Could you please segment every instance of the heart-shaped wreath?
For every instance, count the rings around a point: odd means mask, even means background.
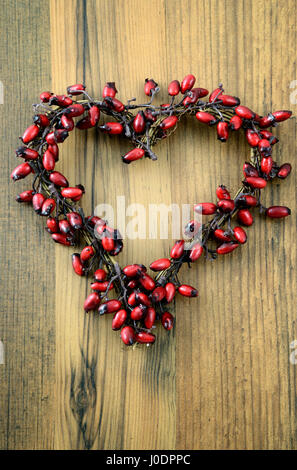
[[[260,201],[260,193],[267,183],[276,177],[285,179],[291,171],[291,164],[285,163],[280,166],[271,158],[272,146],[279,141],[268,129],[291,117],[291,111],[277,111],[262,117],[240,103],[239,98],[224,94],[222,84],[210,94],[208,101],[200,100],[210,93],[205,88],[194,88],[195,77],[189,73],[180,84],[176,79],[167,86],[171,102],[157,106],[152,104],[159,87],[153,79],[145,79],[144,92],[150,98],[147,103],[137,105],[134,98],[124,104],[115,97],[117,92],[115,84],[109,82],[104,86],[101,100],[91,98],[81,83],[67,87],[67,95],[56,95],[50,92],[41,92],[39,104],[35,104],[33,122],[25,131],[22,138],[23,145],[16,150],[16,155],[26,160],[13,170],[11,178],[15,181],[34,173],[33,188],[20,193],[15,200],[19,202],[31,202],[37,214],[47,217],[46,226],[54,241],[64,245],[78,245],[82,240],[87,244],[80,253],[72,254],[72,263],[75,273],[81,276],[92,274],[94,279],[91,285],[92,292],[84,302],[84,311],[98,310],[99,314],[113,313],[112,329],[121,331],[121,337],[124,344],[142,343],[153,344],[156,336],[151,332],[158,318],[166,330],[172,330],[174,319],[167,306],[172,302],[177,292],[185,297],[197,297],[198,292],[195,288],[180,282],[178,274],[184,264],[190,265],[205,253],[206,257],[213,258],[233,251],[247,240],[246,231],[241,227],[253,225],[253,217],[249,209],[258,207],[260,213],[272,218],[281,218],[290,215],[290,209],[284,206],[263,207]],[[243,164],[244,179],[240,188],[232,198],[226,187],[222,185],[216,189],[217,203],[199,203],[194,206],[194,212],[212,217],[204,224],[192,219],[185,227],[185,234],[189,239],[176,241],[170,252],[170,257],[159,259],[151,263],[150,269],[157,273],[154,278],[149,275],[145,266],[141,264],[132,264],[123,268],[113,259],[124,247],[119,231],[108,226],[106,221],[94,215],[86,217],[77,203],[85,192],[82,184],[70,187],[66,177],[54,169],[59,157],[59,143],[63,142],[75,127],[82,130],[98,126],[101,113],[114,117],[114,121],[105,123],[98,128],[109,135],[122,135],[131,141],[135,147],[121,158],[126,164],[146,156],[156,161],[152,146],[175,130],[179,119],[186,114],[195,115],[198,121],[216,127],[219,141],[226,142],[230,131],[244,130],[246,138],[252,149],[250,161]],[[236,214],[239,225],[232,227],[231,220]],[[115,299],[108,298],[113,288],[116,292]],[[218,242],[216,249],[212,249],[210,244],[214,241]],[[83,100],[74,101],[73,97],[83,95]],[[74,124],[75,117],[81,118]],[[175,98],[181,93],[181,99]]]

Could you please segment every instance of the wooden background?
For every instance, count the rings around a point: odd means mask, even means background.
[[[0,337],[5,349],[5,364],[0,366],[0,448],[8,449],[296,449],[296,366],[290,363],[290,343],[297,339],[296,306],[296,172],[285,182],[276,182],[266,188],[264,204],[286,204],[292,208],[292,216],[284,222],[258,220],[248,231],[249,243],[232,255],[214,262],[201,262],[183,277],[191,284],[199,287],[201,297],[189,300],[178,298],[174,309],[177,320],[174,333],[158,332],[158,340],[153,348],[125,349],[110,327],[110,319],[84,315],[81,308],[89,282],[73,275],[69,257],[72,250],[51,244],[40,219],[28,208],[14,203],[15,196],[27,183],[11,184],[9,175],[16,162],[14,155],[18,137],[31,120],[31,103],[36,102],[40,91],[49,89],[62,94],[67,85],[83,80],[92,96],[99,97],[105,81],[115,80],[122,100],[136,96],[143,101],[143,78],[153,77],[163,88],[159,99],[166,101],[167,82],[191,72],[197,76],[199,85],[211,89],[223,81],[227,92],[241,97],[243,103],[263,114],[273,109],[292,109],[296,116],[296,104],[290,102],[290,82],[296,79],[296,0],[74,0],[2,0],[0,79],[4,86],[4,104],[0,105],[1,121],[1,300]],[[103,201],[115,204],[117,195],[125,195],[127,203],[191,203],[212,199],[217,185],[223,183],[235,191],[242,177],[241,167],[249,152],[241,136],[233,135],[228,144],[220,145],[214,131],[189,120],[182,123],[175,135],[156,148],[159,158],[158,162],[144,161],[128,166],[121,165],[120,156],[129,146],[118,138],[110,139],[93,131],[74,135],[64,145],[58,169],[66,174],[72,183],[82,183],[88,188],[83,205],[87,209]],[[146,263],[167,255],[171,240],[127,241],[120,263],[135,261]],[[275,160],[296,162],[296,117],[275,130],[280,141],[275,150]]]

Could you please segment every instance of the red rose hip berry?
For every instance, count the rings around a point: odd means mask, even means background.
[[[158,86],[158,84],[152,79],[145,79],[144,91],[147,96],[152,96],[152,92],[156,90]]]
[[[144,324],[147,329],[151,329],[153,326],[155,322],[156,318],[156,312],[154,308],[153,307],[149,307],[146,312],[145,318],[144,320]]]
[[[177,240],[171,250],[170,254],[171,258],[175,259],[179,259],[182,255],[184,252],[184,244],[185,244],[184,240]]]
[[[67,87],[67,94],[77,96],[81,94],[82,94],[85,89],[85,86],[82,84],[76,84]]]
[[[267,183],[268,182],[264,179],[260,177],[246,177],[245,182],[246,183],[253,188],[255,188],[262,189],[266,187]]]
[[[164,312],[162,315],[161,320],[162,326],[168,331],[172,329],[174,324],[174,318],[171,313],[167,312]]]
[[[182,285],[178,287],[178,292],[182,295],[188,297],[196,297],[198,296],[198,292],[196,289],[189,285]]]
[[[227,254],[235,250],[239,245],[238,243],[232,242],[226,242],[228,243],[224,243],[217,248],[216,251],[219,254]]]
[[[281,218],[289,216],[291,214],[291,210],[288,207],[284,206],[272,206],[268,208],[267,208],[265,212],[266,216],[270,217],[271,218]]]
[[[220,121],[217,125],[217,135],[218,139],[222,142],[226,142],[229,136],[229,129],[228,124],[229,123]]]
[[[171,263],[169,259],[167,258],[162,258],[160,259],[159,259],[150,264],[150,268],[151,270],[156,272],[164,270],[170,267]]]
[[[292,167],[290,163],[286,163],[282,165],[281,166],[278,171],[277,176],[278,178],[285,179],[291,172]]]
[[[249,120],[254,118],[255,117],[255,113],[250,109],[247,107],[240,105],[235,108],[235,113],[240,117],[244,119],[245,119]]]
[[[165,285],[166,296],[165,294],[166,301],[167,303],[171,303],[175,296],[176,292],[176,286],[171,282],[170,282]]]
[[[34,192],[33,190],[28,190],[21,193],[16,197],[16,201],[20,203],[25,202],[31,202],[33,198]]]
[[[124,324],[127,318],[127,314],[126,310],[122,309],[115,313],[112,322],[112,329],[115,330],[115,331],[120,329]]]
[[[196,243],[191,249],[189,256],[190,261],[194,262],[195,261],[199,259],[203,252],[203,247],[200,243]]]
[[[41,193],[35,193],[32,199],[33,209],[34,209],[36,213],[40,214],[41,213],[41,209],[43,204],[45,200],[45,196]]]
[[[194,206],[194,211],[203,215],[211,215],[215,213],[217,209],[217,207],[215,204],[211,203],[201,203]]]
[[[97,309],[100,303],[100,299],[99,295],[95,292],[89,294],[84,303],[84,309],[86,312]]]
[[[195,114],[197,120],[200,122],[210,125],[210,126],[216,124],[218,119],[211,114],[207,112],[199,111]]]
[[[170,116],[166,118],[161,122],[160,127],[161,129],[165,130],[173,128],[177,123],[178,119],[177,116]]]
[[[175,96],[179,94],[180,90],[180,84],[178,80],[174,80],[169,84],[168,89],[168,94],[171,96]]]
[[[123,162],[128,164],[132,162],[140,159],[145,155],[145,151],[143,149],[139,148],[135,148],[124,155],[122,157]]]
[[[248,209],[240,209],[237,214],[237,218],[240,223],[246,226],[251,226],[253,223],[253,217],[252,215]]]
[[[41,215],[43,216],[47,216],[51,214],[55,208],[56,207],[56,203],[54,199],[52,198],[48,198],[43,202],[41,210]]]
[[[233,211],[235,207],[235,205],[234,200],[230,199],[220,199],[217,205],[222,212],[228,213]]]
[[[27,128],[23,134],[22,139],[23,143],[27,144],[28,143],[35,139],[38,136],[40,129],[36,124],[32,124]]]
[[[142,331],[135,334],[135,341],[139,343],[146,344],[150,344],[154,343],[156,338],[154,334],[147,332]]]
[[[121,333],[121,338],[125,345],[130,346],[135,342],[135,330],[130,326],[126,326],[122,328]]]
[[[74,270],[74,271],[77,275],[82,276],[84,275],[84,270],[82,262],[78,253],[74,253],[72,256],[72,266]]]
[[[152,298],[154,302],[159,302],[163,300],[166,294],[164,287],[159,286],[155,288],[152,293]]]
[[[121,302],[115,299],[111,299],[113,300],[108,300],[108,301],[100,305],[100,306],[98,309],[98,313],[101,315],[108,313],[113,313],[119,310],[120,310],[122,304],[121,303]]]
[[[216,194],[219,200],[220,199],[230,199],[231,197],[229,192],[225,186],[224,185],[220,185],[216,190]]]
[[[196,79],[194,75],[191,74],[187,74],[183,79],[181,83],[181,93],[183,94],[187,91],[192,89],[196,81]]]
[[[33,171],[30,165],[26,162],[17,166],[12,172],[10,176],[13,181],[17,181],[17,180],[25,178],[28,175]]]
[[[241,227],[238,226],[234,228],[233,231],[234,236],[237,241],[242,244],[246,243],[247,239],[247,236],[245,230]]]
[[[91,246],[85,246],[80,255],[80,258],[82,262],[86,262],[87,261],[93,256],[95,252],[94,253],[94,248]]]
[[[94,276],[95,280],[100,281],[104,281],[106,278],[107,273],[106,272],[104,269],[97,269],[94,274]]]

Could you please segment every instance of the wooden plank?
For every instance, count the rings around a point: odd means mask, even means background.
[[[12,449],[53,448],[52,403],[52,384],[54,380],[55,323],[54,308],[55,260],[53,247],[44,230],[44,220],[39,219],[29,206],[16,204],[15,195],[30,187],[31,179],[13,184],[9,177],[12,170],[19,163],[13,152],[19,144],[18,137],[30,123],[32,114],[31,104],[37,101],[39,90],[50,88],[50,52],[49,25],[44,17],[48,2],[37,0],[25,2],[3,0],[1,4],[1,16],[0,79],[3,84],[4,94],[4,103],[0,105],[1,124],[1,155],[2,159],[0,179],[1,205],[1,294],[0,339],[3,343],[5,352],[5,364],[0,366],[0,449]]]
[[[175,348],[174,335],[169,336],[160,331],[160,339],[154,348],[129,350],[122,346],[119,335],[111,331],[111,318],[95,318],[82,313],[82,303],[87,291],[88,282],[74,278],[69,262],[69,253],[57,246],[56,273],[56,315],[57,327],[56,448],[128,449],[175,448]],[[51,26],[53,89],[61,93],[69,83],[83,80],[92,96],[99,97],[105,81],[115,81],[119,90],[119,98],[125,100],[134,96],[143,97],[143,83],[146,76],[154,76],[166,85],[166,54],[165,31],[159,26],[165,22],[163,2],[141,2],[141,16],[139,16],[139,2],[133,1],[119,3],[115,1],[81,2],[59,0],[51,2]],[[70,181],[83,183],[87,189],[84,204],[89,211],[92,206],[106,201],[116,207],[116,196],[125,195],[126,205],[140,201],[147,209],[148,203],[171,202],[171,183],[166,156],[168,149],[165,144],[160,152],[160,160],[155,164],[149,161],[128,168],[121,165],[120,156],[128,147],[126,143],[116,138],[111,140],[98,133],[90,131],[87,136],[76,134],[63,148],[60,168],[70,177]],[[137,262],[149,263],[153,249],[156,257],[163,256],[168,249],[168,241],[128,240],[120,263]],[[146,19],[150,18],[149,29]],[[151,53],[158,49],[158,55]]]
[[[178,302],[177,347],[176,358],[177,372],[177,448],[259,449],[296,448],[295,422],[296,368],[289,363],[290,344],[296,337],[296,276],[292,269],[296,262],[296,253],[292,239],[296,224],[296,173],[285,183],[273,184],[273,190],[268,186],[263,200],[266,205],[287,203],[292,209],[292,218],[284,222],[256,220],[255,226],[249,229],[249,243],[231,256],[212,262],[202,263],[187,276],[192,283],[200,287],[200,301]],[[205,1],[166,2],[166,40],[169,51],[174,51],[174,58],[170,61],[173,78],[180,78],[186,71],[197,73],[201,86],[214,87],[223,80],[227,92],[240,96],[244,103],[263,114],[272,109],[290,109],[290,81],[296,78],[296,2],[272,1]],[[246,144],[234,136],[226,146],[217,143],[214,131],[205,129],[189,122],[184,128],[184,138],[180,135],[171,140],[172,176],[179,199],[186,193],[190,201],[212,200],[217,184],[224,183],[235,191],[242,177],[240,168],[248,153]],[[296,118],[280,126],[277,132],[281,140],[274,157],[281,162],[292,160],[296,146]],[[192,363],[191,370],[184,365]]]

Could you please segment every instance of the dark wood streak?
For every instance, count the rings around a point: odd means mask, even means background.
[[[70,401],[71,409],[82,435],[84,446],[87,450],[91,449],[99,429],[99,424],[94,424],[94,416],[97,399],[96,382],[97,361],[95,355],[88,359],[88,350],[86,357],[84,351],[81,347],[81,363],[77,369],[71,369]],[[77,442],[77,448],[80,447],[80,436],[78,433]]]

